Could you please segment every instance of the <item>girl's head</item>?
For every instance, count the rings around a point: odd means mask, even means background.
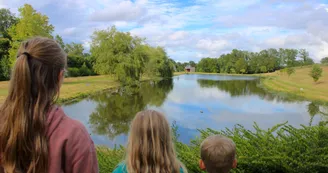
[[[5,102],[0,109],[0,164],[8,173],[19,172],[47,172],[48,162],[48,151],[46,133],[46,115],[58,96],[60,87],[64,76],[64,70],[66,66],[66,54],[54,40],[46,38],[37,37],[23,42],[20,47],[17,54],[17,59],[13,69],[10,82],[9,93]]]
[[[181,164],[176,158],[172,138],[171,132],[169,124],[164,115],[156,111],[151,110],[141,111],[142,112],[137,113],[131,125],[130,133],[128,142],[127,153],[127,157],[126,162],[129,173],[178,173],[180,169]]]

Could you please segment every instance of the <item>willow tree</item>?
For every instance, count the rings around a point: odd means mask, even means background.
[[[143,40],[140,38],[131,36],[130,33],[120,32],[114,26],[105,30],[99,30],[94,32],[92,36],[91,53],[95,58],[94,68],[97,73],[106,75],[108,74],[116,76],[119,81],[124,84],[131,84],[139,81],[143,72],[144,67],[144,63],[146,56],[142,50],[143,48],[141,44]]]

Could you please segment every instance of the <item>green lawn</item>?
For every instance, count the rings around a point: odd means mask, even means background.
[[[119,82],[118,82],[111,77],[109,76],[90,76],[86,77],[66,78],[60,92],[60,100],[58,101],[65,101],[70,100],[88,95],[92,93],[119,86]],[[0,82],[0,104],[3,103],[8,93],[8,87],[9,81],[4,81],[6,82]]]
[[[309,75],[311,69],[311,65],[306,67],[297,67],[295,73],[289,76],[278,71],[274,73],[266,74],[267,79],[266,77],[263,81],[262,85],[270,90],[289,93],[299,96],[301,96],[307,99],[328,102],[328,66],[322,66],[323,71],[323,75],[316,84]]]

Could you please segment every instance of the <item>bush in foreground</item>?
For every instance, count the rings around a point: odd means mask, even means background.
[[[238,172],[275,173],[290,172],[301,173],[305,172],[320,173],[327,172],[328,168],[328,127],[323,124],[311,127],[303,126],[299,129],[286,124],[279,124],[267,130],[260,129],[255,123],[254,130],[248,130],[240,125],[236,125],[234,129],[228,129],[221,131],[217,131],[210,129],[200,130],[200,136],[192,140],[190,145],[184,144],[176,140],[178,136],[176,133],[177,128],[174,124],[173,129],[175,133],[175,143],[179,159],[184,163],[189,172],[194,173],[202,172],[197,165],[200,158],[200,144],[207,136],[215,134],[221,134],[229,137],[233,139],[237,146],[238,167],[232,172]],[[97,148],[100,172],[112,172],[117,164],[124,159],[124,148],[112,149],[101,147]]]

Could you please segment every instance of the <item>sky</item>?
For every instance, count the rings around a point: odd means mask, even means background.
[[[269,48],[304,48],[308,50],[311,56],[317,63],[324,57],[328,56],[328,0],[0,0],[0,8],[8,8],[18,15],[17,9],[26,3],[30,4],[38,11],[48,16],[51,24],[55,25],[55,34],[61,35],[66,43],[74,42],[82,43],[87,52],[90,48],[90,37],[95,30],[106,29],[114,24],[120,31],[129,32],[133,35],[146,38],[146,42],[151,45],[164,47],[171,58],[179,62],[194,61],[198,62],[202,57],[217,57],[234,49],[238,49],[250,51],[258,51]]]

